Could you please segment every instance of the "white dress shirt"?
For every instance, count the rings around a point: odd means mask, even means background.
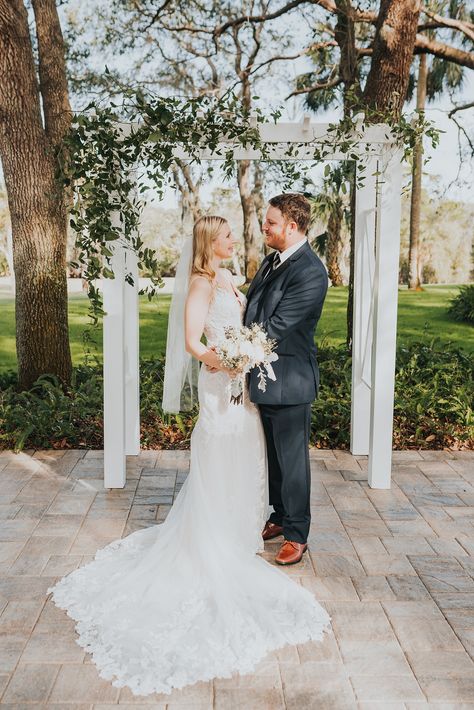
[[[286,260],[290,257],[309,240],[305,236],[303,239],[297,242],[290,247],[283,251],[279,253],[280,261],[280,265]]]

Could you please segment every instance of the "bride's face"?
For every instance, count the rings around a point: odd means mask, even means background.
[[[294,223],[287,221],[280,210],[276,207],[270,206],[267,210],[265,220],[262,226],[262,230],[264,234],[266,245],[279,251],[284,251],[288,246],[287,242],[291,237],[294,231]]]
[[[221,227],[217,236],[213,241],[212,245],[213,251],[215,256],[221,259],[228,259],[233,254],[235,241],[236,241],[233,236],[229,225],[225,222]]]

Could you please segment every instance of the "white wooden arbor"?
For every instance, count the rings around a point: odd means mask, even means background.
[[[371,488],[390,489],[391,469],[400,229],[400,205],[402,170],[400,148],[386,125],[363,126],[359,121],[353,134],[358,146],[349,153],[358,155],[358,168],[365,166],[363,183],[356,193],[355,228],[355,257],[350,450],[354,455],[368,455],[368,483]],[[139,391],[138,273],[136,259],[128,249],[116,248],[112,262],[116,278],[103,280],[104,321],[104,487],[109,488],[123,488],[126,482],[126,455],[138,455],[140,450]],[[258,125],[261,140],[267,144],[270,159],[314,161],[314,150],[328,139],[329,124],[313,123],[306,116],[302,123],[264,123]],[[259,151],[236,144],[221,143],[213,153],[204,147],[199,154],[202,160],[222,160],[225,152],[232,148],[235,160],[262,158]],[[324,160],[341,160],[349,157],[334,144]],[[177,146],[174,155],[183,159],[190,158],[183,147]],[[125,272],[133,273],[135,287],[125,283]],[[286,152],[290,144],[295,144],[296,151],[289,157]],[[120,225],[118,213],[111,216],[116,226]],[[134,130],[132,124],[123,130]]]

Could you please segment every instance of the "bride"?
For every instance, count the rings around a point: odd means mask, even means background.
[[[329,617],[310,592],[256,554],[264,549],[261,534],[267,511],[267,466],[263,431],[257,407],[245,395],[243,405],[230,404],[231,373],[222,367],[212,347],[219,341],[226,325],[240,325],[246,297],[233,286],[230,273],[219,265],[232,254],[234,241],[226,219],[207,215],[196,222],[192,239],[188,239],[180,257],[169,320],[163,406],[166,411],[177,411],[192,404],[197,383],[200,413],[191,438],[190,472],[165,522],[134,533],[98,551],[93,561],[60,580],[51,590],[55,603],[77,622],[78,642],[90,654],[102,677],[113,681],[113,686],[128,686],[134,694],[167,693],[195,682],[251,672],[267,653],[284,645],[320,639],[329,624]],[[204,332],[208,345],[200,342]]]

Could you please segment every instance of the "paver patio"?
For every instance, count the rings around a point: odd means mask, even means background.
[[[19,709],[35,707],[106,710],[115,706],[164,708],[275,710],[370,708],[377,710],[437,708],[441,710],[474,708],[474,452],[395,451],[391,491],[371,490],[366,483],[366,460],[341,451],[312,450],[312,524],[309,552],[302,563],[285,571],[312,591],[332,616],[332,631],[320,642],[287,648],[266,658],[253,675],[199,684],[171,694],[138,697],[101,679],[89,658],[75,642],[74,623],[47,598],[46,590],[59,577],[88,561],[96,550],[118,537],[164,520],[174,497],[186,478],[189,461],[188,451],[146,451],[128,460],[128,481],[125,490],[105,492],[102,486],[102,451],[54,451],[0,452],[0,706]],[[265,557],[272,562],[279,541],[266,543]]]

